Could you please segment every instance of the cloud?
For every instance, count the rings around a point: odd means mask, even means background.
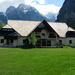
[[[59,7],[53,4],[46,4],[46,0],[0,0],[0,11],[5,11],[8,7],[12,5],[13,6],[17,7],[19,4],[24,3],[27,5],[30,5],[34,7],[41,13],[44,15],[45,15],[49,12],[57,14],[59,11],[61,7]]]
[[[45,0],[36,0],[40,3],[38,4],[45,4]]]
[[[61,7],[59,7],[55,5],[51,4],[52,5],[31,5],[33,6],[41,13],[44,15],[50,12],[56,14],[58,13]]]
[[[25,0],[25,4],[29,5],[34,4],[38,4],[36,3],[41,4],[45,4],[45,0]]]
[[[59,7],[53,4],[45,4],[45,0],[25,0],[25,4],[30,5],[34,7],[41,13],[44,15],[45,15],[49,12],[57,14],[59,11],[61,7]]]
[[[33,0],[25,0],[25,4],[27,5],[31,5],[33,2]]]
[[[5,1],[7,0],[0,0],[0,4],[1,3]]]
[[[24,3],[24,0],[0,0],[0,12],[5,12],[8,7],[11,6],[15,6],[16,7],[20,4]]]
[[[0,3],[6,2],[6,0],[0,0]],[[9,0],[7,1],[11,1],[13,0]]]

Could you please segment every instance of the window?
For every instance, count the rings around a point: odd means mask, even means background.
[[[23,42],[23,44],[27,44],[25,45],[29,44],[29,40],[28,39],[24,39]]]
[[[54,33],[50,33],[48,37],[51,38],[56,38],[56,35]]]
[[[37,38],[40,38],[40,35],[36,35]]]
[[[42,33],[42,36],[45,36],[45,33]]]
[[[48,41],[47,42],[47,46],[51,46],[51,40],[50,40]]]
[[[72,40],[69,40],[69,44],[72,44]]]
[[[59,40],[59,44],[61,45],[62,44],[62,40]]]
[[[66,37],[75,37],[75,32],[69,31],[66,33]]]
[[[45,28],[45,25],[43,24],[41,24],[37,27],[41,28]]]
[[[1,39],[1,43],[4,43],[4,39]]]
[[[26,40],[24,38],[23,43],[24,44],[25,44]]]
[[[11,40],[11,43],[13,43],[13,40]]]

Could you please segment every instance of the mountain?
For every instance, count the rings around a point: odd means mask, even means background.
[[[0,11],[5,12],[8,7],[13,6],[17,7],[18,5],[24,3],[26,1],[22,0],[0,0]],[[2,1],[4,2],[1,2]]]
[[[16,9],[14,6],[10,6],[6,11],[6,16],[7,14],[8,19],[17,20],[34,20],[38,21],[45,20],[49,21],[49,19],[48,19],[37,11],[34,7],[28,5],[20,4]]]
[[[2,12],[0,12],[0,20],[6,24],[7,24],[7,20],[9,19],[10,20],[27,20],[40,21],[45,20],[54,22],[56,19],[56,14],[53,14],[49,12],[46,16],[45,14],[45,16],[41,14],[33,7],[28,5],[21,4],[17,7],[11,6],[8,8],[7,9],[5,13],[5,14]]]
[[[57,18],[57,14],[56,14],[49,12],[50,13],[46,14],[46,16],[51,22],[55,22],[55,21]]]
[[[60,22],[75,22],[75,0],[65,0],[65,1],[62,7],[59,12],[59,15],[57,17],[57,21]]]
[[[0,21],[4,23],[5,24],[7,24],[7,16],[2,12],[0,12]]]
[[[8,19],[17,20],[19,19],[19,16],[17,8],[13,7],[15,6],[11,6],[7,9],[6,14],[8,18]]]

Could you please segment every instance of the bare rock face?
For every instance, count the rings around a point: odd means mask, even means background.
[[[6,14],[8,18],[8,19],[17,20],[31,20],[35,21],[33,20],[37,21],[48,20],[46,17],[41,14],[33,7],[28,5],[21,4],[16,8],[13,6],[11,6],[7,9]]]
[[[2,23],[7,24],[7,16],[2,12],[0,12],[0,22],[4,22]]]
[[[57,15],[57,20],[55,21],[60,22],[75,22],[75,0],[65,0],[65,1],[62,7],[59,12],[58,17]]]

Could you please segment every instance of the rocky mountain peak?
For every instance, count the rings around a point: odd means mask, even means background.
[[[6,24],[7,24],[7,16],[2,12],[0,12],[0,21]]]
[[[59,15],[57,17],[57,21],[60,22],[75,22],[75,0],[65,0],[65,1],[62,7],[59,12]]]
[[[37,21],[48,20],[46,17],[41,14],[33,7],[28,5],[21,4],[16,8],[12,6],[7,9],[6,14],[8,18],[8,19],[17,20],[32,20]]]

